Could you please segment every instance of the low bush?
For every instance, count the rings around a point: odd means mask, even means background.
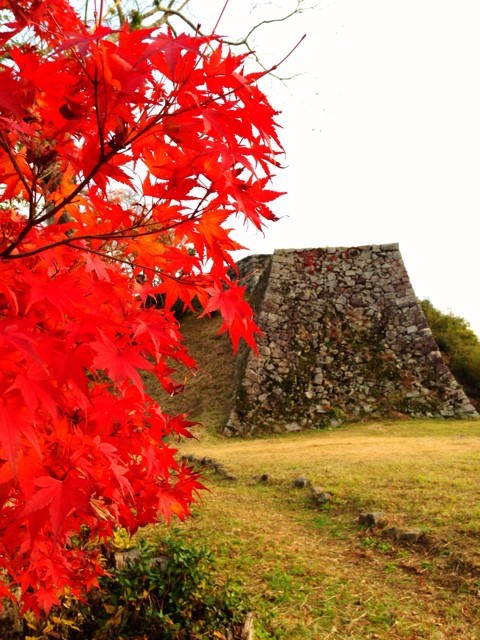
[[[155,540],[141,539],[132,547],[128,536],[122,538],[120,548],[106,550],[106,567],[109,574],[101,579],[100,588],[91,592],[84,602],[65,598],[61,608],[53,608],[48,617],[42,620],[26,619],[28,629],[27,640],[85,640],[134,640],[194,640],[216,638],[223,640],[238,638],[247,612],[247,607],[235,591],[219,581],[212,570],[214,563],[212,555],[206,548],[196,547],[186,543],[178,532],[171,532]]]
[[[423,300],[421,304],[432,332],[443,356],[455,377],[462,386],[474,405],[480,410],[480,340],[470,327],[467,321],[451,313],[447,314],[443,313],[437,309],[427,300]]]

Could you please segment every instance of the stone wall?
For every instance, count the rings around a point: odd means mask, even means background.
[[[239,263],[239,276],[245,280],[263,337],[259,341],[259,356],[245,350],[238,358],[237,385],[232,412],[225,433],[246,435],[258,431],[292,431],[338,424],[344,420],[408,415],[415,417],[474,417],[476,412],[443,360],[413,291],[397,244],[346,248],[281,250],[267,256],[250,256]]]

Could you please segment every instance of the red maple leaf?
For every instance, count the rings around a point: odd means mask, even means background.
[[[80,489],[80,485],[78,477],[74,478],[69,476],[62,480],[57,479],[51,476],[44,476],[36,479],[35,484],[38,489],[26,504],[21,516],[26,516],[39,515],[43,524],[45,516],[38,513],[48,509],[52,533],[56,539],[63,533],[68,516],[84,502],[84,495]]]
[[[153,365],[135,350],[134,346],[126,344],[116,344],[100,331],[100,340],[92,342],[91,346],[97,354],[93,360],[93,366],[99,369],[105,370],[109,376],[115,383],[119,384],[130,379],[141,392],[143,389],[143,383],[138,371],[140,370],[153,370]]]
[[[212,288],[207,290],[210,295],[209,300],[205,307],[201,317],[215,311],[219,311],[224,321],[219,332],[228,331],[231,337],[235,352],[237,349],[241,337],[256,351],[255,334],[261,333],[253,319],[253,313],[251,308],[245,300],[244,295],[245,288],[235,283],[231,283],[228,287],[222,288],[218,285]]]

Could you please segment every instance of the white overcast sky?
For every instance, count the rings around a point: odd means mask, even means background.
[[[279,172],[276,187],[289,193],[274,204],[274,211],[283,219],[269,226],[264,237],[251,229],[240,238],[254,253],[270,253],[273,249],[356,245],[398,242],[417,297],[428,297],[437,308],[463,316],[480,336],[480,305],[478,296],[480,268],[479,225],[480,189],[480,3],[476,0],[320,0],[317,7],[281,24],[271,25],[258,31],[255,46],[264,64],[278,63],[304,33],[306,39],[279,71],[284,75],[300,74],[285,85],[270,81],[266,90],[274,106],[281,110],[282,140],[286,150],[285,169]],[[297,3],[288,0],[266,1],[231,0],[218,30],[227,36],[239,34],[247,23],[281,14]],[[225,0],[209,0],[208,7],[216,15]],[[205,3],[200,1],[198,15],[205,15]]]

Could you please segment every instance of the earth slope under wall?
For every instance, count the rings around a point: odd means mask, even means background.
[[[269,256],[251,256],[238,263],[240,277],[245,277],[258,322],[263,334],[259,341],[259,356],[246,351],[238,358],[237,384],[233,409],[225,432],[230,435],[244,435],[264,431],[292,431],[338,424],[345,419],[375,418],[404,415],[415,417],[473,417],[477,415],[474,408],[444,362],[411,285],[397,244],[324,249],[280,250]]]

